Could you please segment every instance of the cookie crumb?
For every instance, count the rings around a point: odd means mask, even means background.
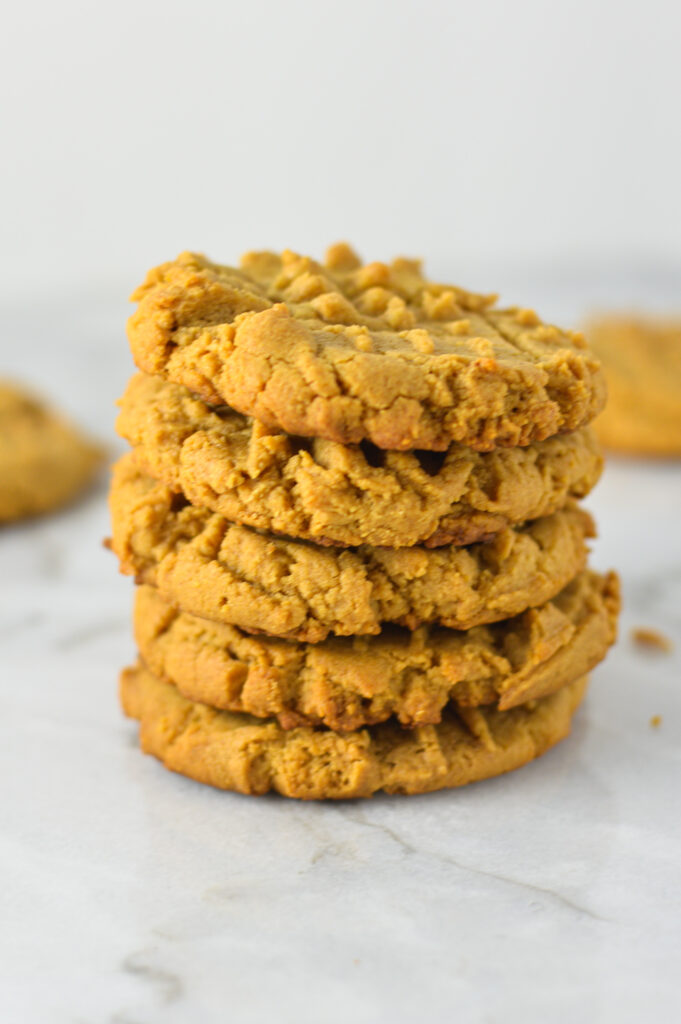
[[[655,629],[644,627],[637,627],[632,629],[631,634],[632,639],[636,645],[648,649],[657,650],[666,653],[670,653],[673,649],[672,641],[662,633]]]
[[[650,719],[650,726],[654,728],[659,728],[662,722],[662,717],[659,715],[653,715]]]

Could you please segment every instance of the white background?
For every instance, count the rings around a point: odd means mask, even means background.
[[[679,130],[681,6],[673,0],[572,0],[568,3],[528,0],[287,2],[121,1],[105,5],[84,0],[8,4],[0,37],[0,85],[3,101],[0,201],[3,205],[0,280],[9,294],[47,295],[50,287],[82,289],[108,283],[122,294],[134,286],[148,267],[190,247],[230,263],[247,247],[289,247],[316,254],[337,238],[350,238],[369,260],[399,252],[424,255],[435,274],[488,289],[516,279],[508,270],[601,278],[675,275],[681,266],[681,147]],[[523,294],[509,297],[530,301],[533,292],[521,282]]]

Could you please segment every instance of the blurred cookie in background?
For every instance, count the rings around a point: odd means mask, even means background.
[[[0,380],[0,524],[48,512],[69,502],[91,483],[104,458],[104,450],[86,437],[60,414],[15,383]]]
[[[625,315],[610,315],[596,318],[587,327],[590,345],[602,361],[608,385],[608,400],[605,410],[595,420],[593,426],[602,443],[609,449],[629,454],[667,457],[681,456],[681,316],[675,319]]]

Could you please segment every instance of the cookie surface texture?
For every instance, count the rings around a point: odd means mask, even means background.
[[[315,646],[249,635],[232,626],[221,625],[173,609],[152,586],[137,588],[134,618],[135,636],[142,659],[155,676],[173,683],[186,699],[261,718],[276,717],[282,728],[322,725],[337,731],[350,731],[382,722],[394,715],[404,726],[438,724],[449,701],[465,709],[495,703],[503,710],[549,694],[591,670],[601,660],[614,640],[619,602],[619,584],[613,573],[604,577],[585,570],[552,601],[494,626],[479,626],[465,632],[423,627],[414,632],[390,627],[374,638],[333,638]]]
[[[140,373],[132,378],[120,403],[117,431],[135,447],[136,461],[151,475],[187,497],[191,503],[222,513],[230,521],[323,544],[390,546],[469,544],[488,538],[506,527],[544,516],[564,506],[568,499],[585,497],[598,480],[603,457],[589,428],[521,447],[481,453],[454,443],[445,453],[383,451],[369,444],[345,445],[323,439],[294,438],[225,407],[216,411],[186,389]]]
[[[405,259],[363,265],[347,245],[331,247],[323,264],[294,253],[247,253],[237,270],[188,252],[150,272],[132,297],[139,303],[128,324],[128,338],[138,368],[187,387],[213,405],[225,405],[293,435],[321,437],[343,443],[371,442],[381,448],[446,450],[453,441],[484,451],[500,446],[523,445],[583,426],[599,412],[605,399],[604,376],[581,335],[543,324],[531,310],[495,308],[494,298],[426,281],[417,262]]]
[[[276,722],[220,711],[185,700],[171,684],[158,680],[149,670],[139,665],[122,673],[120,691],[124,713],[140,721],[140,743],[144,751],[157,757],[167,768],[219,788],[250,794],[264,794],[272,789],[286,796],[304,799],[340,799],[367,797],[380,790],[390,793],[418,794],[444,788],[461,786],[510,771],[541,755],[569,733],[572,717],[586,690],[586,677],[567,685],[554,694],[511,710],[471,709],[464,719],[452,711],[441,723],[406,730],[393,722],[346,734],[303,728],[284,731]]]
[[[13,384],[0,381],[0,523],[45,513],[64,505],[77,496],[92,480],[103,459],[103,451],[88,440],[64,418],[38,399]]]
[[[593,522],[586,512],[573,506],[515,529],[505,529],[491,541],[467,547],[357,548],[340,550],[261,534],[247,527],[236,526],[218,514],[188,504],[185,498],[140,471],[131,453],[115,465],[110,496],[113,529],[112,546],[123,572],[136,576],[137,582],[153,584],[169,602],[193,614],[246,629],[316,643],[329,635],[377,634],[387,621],[413,628],[428,621],[459,629],[507,618],[551,599],[584,568],[587,552],[586,539],[593,534]]]

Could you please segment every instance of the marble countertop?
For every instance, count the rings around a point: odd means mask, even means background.
[[[681,466],[613,460],[588,504],[601,526],[592,564],[621,570],[625,602],[619,643],[593,675],[592,688],[568,741],[517,773],[459,791],[331,805],[223,794],[169,773],[137,750],[136,727],[118,712],[117,670],[134,658],[129,619],[132,589],[100,542],[108,531],[104,486],[68,512],[0,532],[1,768],[2,780],[0,980],[1,1019],[18,1024],[160,1024],[218,1022],[471,1022],[674,1022],[681,1019],[681,885],[681,818],[678,785],[681,761]],[[92,301],[85,307],[6,310],[2,368],[43,388],[103,438],[111,435],[112,404],[131,368],[121,329],[126,305]],[[656,627],[676,643],[672,654],[643,651],[630,640],[633,626]]]

